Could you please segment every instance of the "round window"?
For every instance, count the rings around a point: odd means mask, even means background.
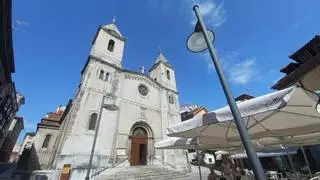
[[[143,96],[146,96],[148,93],[148,88],[144,85],[139,85],[138,89],[139,93]]]

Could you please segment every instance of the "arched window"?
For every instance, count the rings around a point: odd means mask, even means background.
[[[147,137],[148,136],[147,132],[144,128],[138,127],[134,130],[133,135],[134,136]]]
[[[107,72],[105,76],[105,81],[108,81],[110,74]]]
[[[88,130],[95,130],[97,118],[97,113],[92,113],[94,114],[91,114],[89,122],[89,125]]]
[[[46,136],[42,145],[42,148],[47,148],[51,138],[51,135],[49,134],[47,135]]]
[[[166,70],[167,79],[170,80],[170,71],[168,70]]]
[[[111,39],[110,38],[108,45],[108,51],[113,52],[115,44],[115,41]]]
[[[99,79],[103,80],[104,76],[104,70],[100,70],[99,77]]]
[[[174,103],[174,99],[173,96],[170,95],[169,98],[169,103],[172,104]]]

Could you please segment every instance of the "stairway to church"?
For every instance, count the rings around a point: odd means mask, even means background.
[[[180,172],[172,170],[169,169],[159,165],[160,166],[151,165],[153,166],[142,166],[122,167],[110,168],[100,174],[96,177],[95,176],[94,180],[169,180],[173,179],[178,180],[188,179],[188,174],[183,174]]]

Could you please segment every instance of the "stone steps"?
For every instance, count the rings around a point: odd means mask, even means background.
[[[177,171],[171,170],[162,166],[137,166],[133,167],[129,167],[115,168],[109,169],[94,178],[94,180],[167,180],[171,179],[180,180],[185,179],[189,176],[187,175]]]

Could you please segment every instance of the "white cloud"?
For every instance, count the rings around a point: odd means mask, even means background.
[[[250,58],[236,64],[228,70],[228,73],[230,80],[236,84],[244,85],[246,84],[254,78],[257,73],[255,67],[256,59],[254,58]]]
[[[293,24],[292,28],[296,29],[297,28],[298,28],[309,21],[312,17],[310,14],[309,16],[307,16],[297,21],[297,22]]]
[[[206,15],[210,13],[214,10],[216,5],[213,3],[209,1],[207,1],[203,3],[200,3],[199,7],[200,7],[202,15]]]
[[[16,19],[15,23],[16,21],[16,25],[21,26],[27,26],[30,24],[27,22],[23,21],[19,19]]]
[[[12,25],[12,27],[15,31],[19,31],[26,32],[25,28],[30,25],[28,24],[30,23],[20,20],[21,19],[16,19]]]
[[[231,51],[226,53],[222,56],[220,56],[220,62],[223,69],[227,77],[230,81],[231,83],[239,85],[245,85],[249,83],[254,80],[257,80],[260,70],[256,63],[256,58],[254,57],[249,57],[251,58],[241,56],[241,52],[243,51],[243,48],[236,51]],[[203,54],[203,57],[208,66],[209,72],[211,72],[215,71],[211,58],[208,52],[207,54]]]
[[[171,0],[148,0],[147,3],[148,6],[147,6],[149,9],[158,8],[163,11],[167,11],[167,10],[172,8],[173,6],[173,4]]]
[[[203,17],[206,24],[211,27],[220,27],[226,20],[227,22],[227,15],[226,11],[224,7],[224,2],[222,2],[219,4],[218,4],[213,0],[203,0],[199,2],[198,2],[200,9],[200,11]],[[197,21],[195,16],[193,16],[193,18],[191,21],[191,25],[195,25]]]

